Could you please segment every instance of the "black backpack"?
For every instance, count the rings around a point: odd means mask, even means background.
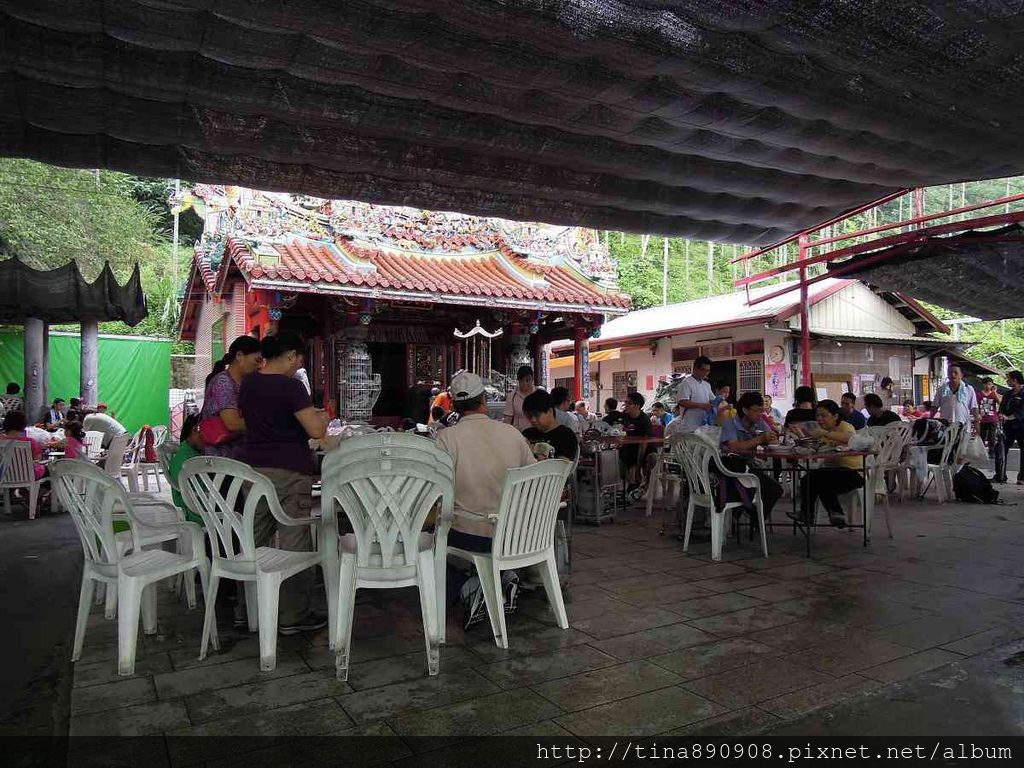
[[[964,465],[956,474],[953,479],[953,490],[958,501],[987,504],[994,504],[998,502],[999,492],[994,489],[989,479],[979,470],[969,465]]]
[[[921,418],[913,421],[912,436],[915,444],[930,446],[937,445],[942,442],[947,427],[946,423],[938,419],[926,418]]]

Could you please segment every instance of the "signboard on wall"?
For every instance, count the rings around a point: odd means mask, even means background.
[[[912,375],[901,375],[899,381],[900,389],[905,390],[911,390],[913,386]]]
[[[772,363],[766,366],[765,373],[765,393],[773,398],[785,398],[787,395],[787,373],[785,363]]]
[[[637,371],[621,371],[613,373],[613,395],[620,403],[624,401],[626,397],[629,393],[637,391]]]
[[[590,397],[590,372],[589,349],[589,342],[584,342],[581,346],[581,396],[585,399]]]

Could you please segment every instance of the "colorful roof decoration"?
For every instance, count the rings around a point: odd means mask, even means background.
[[[195,272],[211,293],[231,268],[236,267],[252,287],[312,293],[359,295],[450,303],[483,303],[544,309],[621,314],[629,310],[630,298],[614,289],[615,267],[596,232],[577,228],[527,224],[448,213],[370,205],[353,201],[329,200],[200,184],[195,190],[197,209],[206,219],[205,234],[195,250]]]

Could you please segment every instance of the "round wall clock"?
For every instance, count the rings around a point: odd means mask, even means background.
[[[779,363],[783,362],[785,355],[783,347],[779,345],[774,345],[769,349],[768,356],[771,363]]]

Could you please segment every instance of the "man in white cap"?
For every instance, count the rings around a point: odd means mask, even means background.
[[[490,551],[494,525],[486,518],[497,511],[502,489],[508,470],[536,463],[529,444],[514,426],[489,418],[483,382],[477,374],[461,371],[452,378],[450,389],[454,410],[462,416],[455,426],[442,430],[437,437],[437,445],[452,456],[455,470],[455,516],[449,538],[450,544],[461,549],[484,552]]]

